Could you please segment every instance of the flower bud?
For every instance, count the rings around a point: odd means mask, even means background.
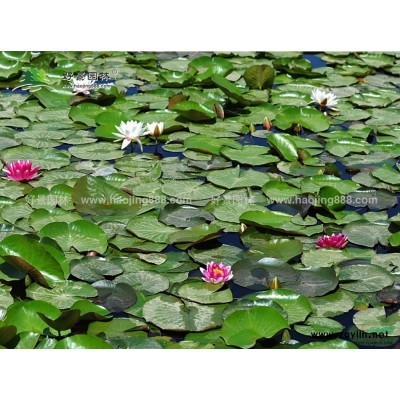
[[[249,128],[249,132],[252,133],[256,131],[256,129],[253,124],[254,123],[250,123]]]
[[[263,126],[265,130],[269,130],[268,131],[272,129],[272,124],[268,117],[265,117],[263,121]]]
[[[275,277],[270,281],[269,285],[269,289],[271,289],[271,290],[280,288],[280,283],[278,278],[276,277]]]

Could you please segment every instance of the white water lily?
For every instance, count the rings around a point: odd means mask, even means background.
[[[122,149],[126,148],[132,141],[136,141],[139,145],[141,151],[143,151],[142,143],[141,142],[140,137],[148,134],[149,132],[145,131],[143,127],[143,122],[137,122],[132,120],[127,122],[121,122],[120,126],[115,126],[120,133],[111,133],[116,136],[120,138],[115,141],[123,140],[121,148]]]
[[[86,74],[84,79],[82,79],[72,78],[72,84],[71,84],[73,88],[73,94],[83,93],[84,95],[90,94],[90,91],[93,87],[96,81],[94,80],[90,80]]]
[[[311,95],[313,102],[319,104],[321,108],[322,107],[329,108],[329,109],[336,110],[335,106],[336,106],[339,100],[338,99],[335,94],[334,94],[330,92],[326,92],[316,88],[314,90],[313,88]]]
[[[146,130],[150,135],[155,137],[156,138],[160,136],[163,132],[164,127],[164,123],[162,122],[156,123],[158,122],[154,122],[152,123],[148,123],[146,126]]]

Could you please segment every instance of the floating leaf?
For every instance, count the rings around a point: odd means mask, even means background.
[[[108,310],[112,312],[120,312],[131,306],[135,304],[137,300],[136,292],[131,286],[125,283],[116,283],[112,281],[103,280],[93,283],[92,285],[97,291],[98,297],[94,300],[96,304],[99,304]]]
[[[239,261],[232,266],[234,278],[234,282],[241,286],[249,288],[253,290],[263,290],[268,289],[271,281],[276,277],[279,281],[282,288],[290,289],[306,296],[321,296],[336,288],[338,283],[338,279],[333,268],[326,267],[324,268],[314,267],[295,269],[281,260],[268,257],[261,258],[255,257],[254,258],[246,259]]]
[[[143,239],[149,240],[156,243],[170,243],[170,235],[174,233],[179,231],[177,228],[170,226],[164,224],[158,221],[158,213],[152,212],[135,217],[128,222],[126,229],[134,234],[139,237]]]
[[[272,86],[274,81],[275,75],[274,69],[270,66],[265,64],[257,64],[259,65],[254,65],[245,70],[243,77],[249,87],[253,89],[270,89]]]
[[[291,290],[281,288],[257,293],[244,296],[243,299],[256,300],[270,300],[280,305],[284,309],[287,314],[288,325],[304,321],[308,315],[312,312],[312,308],[309,301],[306,297],[295,292]]]
[[[361,261],[356,264],[343,266],[340,270],[339,278],[340,282],[340,287],[349,291],[360,293],[369,292],[375,292],[393,284],[393,279],[391,275],[381,267],[377,265],[362,263]]]
[[[112,346],[103,340],[95,336],[91,336],[83,334],[78,334],[71,337],[66,338],[61,340],[56,344],[55,349],[112,349]]]
[[[253,346],[258,339],[265,338],[271,338],[281,330],[289,327],[286,321],[279,312],[270,307],[255,307],[248,310],[242,310],[236,311],[227,317],[224,321],[221,331],[221,335],[227,344],[243,348],[249,348]]]
[[[183,302],[176,297],[163,294],[159,294],[151,300],[147,301],[143,308],[143,316],[147,321],[152,323],[163,329],[178,331],[202,331],[214,328],[222,325],[221,314],[226,305],[201,305],[187,301]]]
[[[357,312],[354,316],[353,321],[359,330],[370,333],[382,334],[382,337],[389,336],[400,336],[400,311],[396,311],[396,312],[392,314],[387,316],[383,307],[377,308],[372,308],[364,310]]]
[[[66,309],[72,306],[77,301],[82,298],[89,297],[94,297],[97,295],[97,291],[93,287],[86,283],[82,282],[65,281],[63,282],[57,282],[52,289],[47,289],[35,283],[31,284],[27,289],[27,296],[35,300],[43,300],[55,306],[60,309]]]
[[[182,298],[202,304],[225,303],[231,302],[233,299],[232,293],[230,289],[220,290],[224,284],[214,284],[201,281],[185,281],[184,283],[178,284],[171,289],[171,293]]]
[[[320,111],[310,108],[301,108],[289,107],[284,110],[276,115],[274,123],[278,128],[285,130],[291,128],[293,124],[297,124],[301,126],[314,132],[320,132],[325,131],[329,128],[330,124],[328,119]]]
[[[26,236],[20,235],[11,235],[0,241],[0,256],[10,264],[20,269],[42,285],[46,287],[52,287],[59,281],[63,281],[66,277],[63,269],[58,259],[50,253],[48,249],[37,241],[30,239]]]
[[[181,101],[174,106],[172,109],[180,115],[192,121],[205,121],[210,120],[214,118],[214,111],[201,104],[191,101]]]
[[[75,183],[72,193],[72,199],[78,212],[85,214],[100,215],[130,214],[138,210],[142,206],[139,200],[116,188],[100,178],[91,176],[84,176]]]
[[[379,243],[383,245],[387,245],[389,237],[391,235],[388,229],[389,223],[386,221],[369,222],[364,220],[352,222],[345,226],[342,233],[349,237],[349,242],[369,247],[372,247]]]
[[[104,253],[107,248],[107,237],[105,232],[95,224],[85,220],[78,220],[68,224],[64,222],[55,222],[48,224],[41,229],[39,233],[41,237],[49,237],[53,239],[66,251],[73,247],[80,251],[95,251],[99,253]]]
[[[115,263],[110,260],[104,258],[98,257],[84,257],[79,260],[74,260],[71,264],[71,274],[81,280],[91,283],[101,280],[106,276],[113,276],[121,274],[123,271],[122,267]]]

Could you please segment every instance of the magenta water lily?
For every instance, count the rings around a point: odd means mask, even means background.
[[[3,171],[10,180],[17,181],[29,181],[35,179],[39,176],[38,172],[41,167],[42,166],[38,165],[32,168],[32,161],[28,160],[19,160],[11,163],[6,163],[6,169],[3,169]]]
[[[340,234],[325,235],[317,240],[316,243],[316,247],[317,249],[324,248],[331,248],[342,249],[346,246],[348,242],[348,238],[347,236],[342,234],[343,233],[338,233]]]
[[[231,270],[231,266],[225,266],[222,262],[218,264],[213,261],[206,263],[206,268],[200,268],[200,270],[203,275],[203,280],[209,283],[217,284],[228,281],[233,278],[233,274]]]

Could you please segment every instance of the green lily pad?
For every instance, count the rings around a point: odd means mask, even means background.
[[[91,336],[83,334],[78,334],[71,337],[66,338],[61,340],[56,344],[55,349],[75,349],[73,350],[80,349],[112,349],[111,345],[105,341],[95,336]]]
[[[16,146],[18,147],[9,148],[2,150],[2,157],[6,163],[10,163],[14,161],[21,160],[31,160],[33,166],[40,165],[42,169],[48,169],[46,170],[56,169],[60,168],[64,166],[69,165],[70,161],[70,156],[67,151],[62,151],[49,148],[36,148],[28,146]]]
[[[74,260],[71,264],[71,274],[81,280],[91,283],[104,279],[104,276],[115,276],[120,274],[123,272],[123,268],[117,264],[104,258],[98,257],[84,257],[78,260]]]
[[[280,160],[275,156],[269,154],[269,149],[265,147],[261,146],[253,146],[249,145],[240,149],[236,149],[225,147],[220,148],[220,154],[229,159],[233,161],[237,161],[241,164],[254,165],[256,166],[269,164]]]
[[[190,180],[182,181],[170,180],[166,181],[162,187],[162,192],[167,195],[170,196],[187,201],[210,199],[210,198],[219,196],[225,192],[223,189],[218,188],[211,184],[204,184],[200,181]]]
[[[172,225],[178,228],[182,228],[191,227],[197,225],[206,221],[211,221],[215,219],[212,214],[202,209],[190,206],[174,204],[167,204],[160,212],[159,221],[168,225]]]
[[[18,301],[13,304],[8,308],[6,317],[3,322],[8,326],[13,325],[17,328],[17,333],[24,332],[33,332],[41,334],[49,326],[39,316],[37,313],[39,312],[51,319],[55,320],[62,314],[55,306],[44,301],[28,301],[24,302]]]
[[[213,239],[219,236],[218,233],[222,230],[219,226],[210,224],[201,224],[192,226],[180,231],[172,233],[169,238],[170,243],[197,243],[212,239]]]
[[[341,288],[352,292],[362,293],[375,292],[380,290],[393,284],[393,278],[391,274],[378,265],[364,263],[361,261],[350,265],[343,266],[340,270],[339,277]]]
[[[29,221],[30,225],[37,231],[38,231],[50,223],[55,222],[64,222],[69,223],[75,221],[83,219],[79,214],[64,210],[60,208],[56,208],[49,210],[41,208],[32,212],[30,216]]]
[[[137,299],[136,291],[129,285],[125,283],[117,283],[113,281],[105,280],[101,280],[91,284],[97,291],[98,295],[94,302],[98,304],[105,308],[111,312],[121,312],[127,308],[132,306],[136,303]]]
[[[227,138],[220,138],[208,135],[202,134],[204,135],[195,135],[191,136],[184,140],[184,145],[186,148],[201,152],[203,153],[219,155],[220,149],[225,146],[231,147],[237,149],[241,149],[242,145],[234,140]]]
[[[289,327],[286,321],[279,312],[270,307],[255,307],[248,310],[239,310],[234,312],[225,319],[221,331],[221,335],[227,344],[243,348],[249,348],[253,346],[258,339],[265,338],[271,338],[281,330]]]
[[[299,324],[294,326],[295,330],[303,335],[315,337],[323,337],[328,336],[331,334],[340,333],[344,329],[343,325],[336,321],[329,318],[321,317],[309,317],[303,324]]]
[[[285,311],[287,315],[288,324],[291,325],[299,322],[303,322],[306,318],[312,311],[311,305],[309,301],[306,297],[291,290],[285,289],[276,289],[262,292],[261,292],[244,296],[243,299],[256,300],[270,300],[280,305]]]
[[[290,198],[294,196],[302,194],[301,190],[286,183],[282,181],[270,181],[263,185],[262,190],[265,195],[273,201],[281,202]]]
[[[91,297],[95,297],[98,291],[88,284],[83,282],[64,281],[62,282],[57,282],[52,289],[47,289],[35,283],[31,284],[27,289],[27,296],[35,300],[43,300],[55,306],[60,309],[66,309],[72,306],[74,303],[82,298]]]
[[[41,229],[39,233],[41,237],[49,237],[53,239],[66,251],[70,250],[71,246],[75,248],[79,251],[95,251],[99,253],[104,253],[108,246],[106,233],[99,227],[95,224],[85,220],[78,220],[68,224],[64,222],[55,222],[48,224]]]
[[[352,243],[364,246],[371,247],[375,246],[377,243],[381,243],[383,245],[387,245],[389,238],[391,234],[388,229],[390,224],[386,221],[370,222],[363,220],[352,222],[345,226],[342,233],[349,237],[349,241]]]
[[[301,108],[289,107],[284,110],[276,115],[274,123],[277,127],[283,130],[286,130],[292,127],[293,124],[298,124],[301,126],[314,132],[322,132],[327,130],[330,126],[329,120],[319,111],[311,108]]]
[[[324,268],[314,267],[295,269],[291,266],[283,261],[275,258],[265,257],[261,258],[256,257],[247,259],[239,261],[232,266],[233,276],[234,282],[241,286],[249,288],[253,290],[264,290],[269,288],[270,282],[277,277],[282,288],[290,289],[306,296],[321,296],[336,288],[338,283],[338,279],[333,268],[326,267]]]
[[[341,289],[339,289],[333,293],[320,297],[309,298],[311,304],[314,316],[319,317],[334,317],[345,313],[353,308],[354,304],[354,296],[350,293]]]
[[[80,159],[99,160],[112,160],[120,158],[124,156],[124,152],[120,149],[120,145],[108,143],[91,143],[87,144],[72,146],[67,150],[75,157]]]
[[[130,214],[135,212],[141,207],[141,203],[137,198],[133,197],[109,184],[99,177],[85,176],[79,179],[78,179],[73,188],[72,195],[72,199],[75,205],[77,211],[84,214],[101,215]]]
[[[332,339],[334,340],[329,340],[325,342],[312,342],[304,345],[299,348],[303,349],[358,349],[358,347],[353,343],[352,342],[339,339]]]
[[[152,295],[167,290],[169,286],[169,280],[164,276],[156,272],[150,271],[137,271],[135,272],[125,273],[121,275],[114,280],[115,283],[124,283],[128,284],[145,295]]]
[[[251,169],[247,170],[242,170],[239,165],[235,168],[231,168],[222,170],[212,171],[207,175],[207,180],[216,185],[229,189],[249,187],[260,187],[264,184],[270,180],[270,178],[267,174],[257,171]]]
[[[290,161],[294,161],[298,159],[298,155],[297,148],[294,142],[290,137],[290,135],[280,134],[273,134],[267,136],[267,141],[285,160]]]
[[[173,110],[183,117],[192,121],[207,121],[213,119],[215,116],[214,111],[201,104],[197,103],[193,101],[183,101],[176,104],[173,108]]]
[[[220,290],[224,284],[214,284],[201,281],[186,281],[181,284],[174,285],[171,290],[171,294],[175,295],[182,298],[202,304],[206,304],[227,303],[231,302],[233,299],[232,293],[230,289]]]
[[[259,64],[249,67],[244,73],[243,77],[249,87],[253,89],[260,89],[258,90],[266,89],[270,89],[273,84],[275,76],[275,72],[273,68],[266,64]]]
[[[151,212],[141,215],[137,216],[130,220],[125,228],[140,238],[151,241],[157,243],[170,243],[170,235],[180,230],[174,227],[166,225],[158,221],[158,212]]]
[[[222,321],[221,314],[226,305],[202,305],[192,302],[186,301],[182,301],[173,296],[160,294],[146,302],[143,308],[143,316],[147,322],[151,322],[162,329],[177,331],[192,331],[197,332],[215,328],[222,325]]]
[[[355,314],[353,318],[354,323],[358,329],[367,333],[371,333],[382,334],[382,336],[400,336],[400,311],[396,311],[396,312],[388,316],[386,316],[385,310],[382,306],[378,308],[372,308],[360,311]]]
[[[218,248],[212,249],[201,249],[191,248],[188,252],[191,258],[193,258],[195,261],[206,265],[207,262],[215,260],[215,261],[222,262],[226,265],[230,266],[244,257],[244,251],[234,246],[224,244]]]
[[[299,240],[293,239],[279,238],[281,239],[277,239],[267,240],[261,244],[257,244],[251,247],[251,253],[255,254],[259,253],[260,255],[264,255],[269,257],[278,258],[282,260],[287,261],[301,254],[303,250],[303,245]]]
[[[0,242],[0,256],[10,264],[28,274],[35,280],[45,287],[53,287],[58,281],[62,281],[66,278],[65,273],[59,261],[56,257],[54,251],[50,254],[50,250],[38,242],[22,235],[9,235]]]

